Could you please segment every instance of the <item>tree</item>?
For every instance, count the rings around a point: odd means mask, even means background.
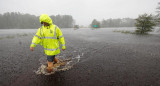
[[[96,28],[100,28],[100,22],[95,19],[94,19],[91,24],[91,27]]]
[[[152,31],[154,25],[155,26],[156,25],[154,21],[153,22],[153,18],[152,15],[144,14],[142,15],[140,15],[136,20],[135,26],[137,27],[136,33],[138,33],[142,34]]]
[[[160,3],[159,1],[158,6],[156,9],[157,9],[156,13],[157,11],[157,15],[155,16],[155,20],[158,26],[159,24],[160,26]]]
[[[158,6],[156,9],[158,10],[156,11],[158,16],[160,16],[160,3],[159,1]]]

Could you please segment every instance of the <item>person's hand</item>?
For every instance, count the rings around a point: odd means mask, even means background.
[[[63,52],[65,49],[62,49]]]
[[[32,47],[30,47],[30,50],[33,51],[35,49]]]

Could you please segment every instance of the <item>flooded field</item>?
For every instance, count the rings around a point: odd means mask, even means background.
[[[118,30],[125,30],[133,32],[136,28],[130,28],[124,27],[126,28],[103,28],[97,29],[83,28],[75,30],[71,28],[65,28],[61,29],[64,35],[66,43],[66,50],[60,52],[62,53],[56,56],[60,59],[71,59],[66,63],[68,64],[60,69],[64,69],[64,71],[61,70],[57,71],[53,74],[48,75],[42,71],[43,72],[39,72],[45,67],[46,63],[46,56],[44,53],[43,49],[40,45],[36,47],[34,53],[29,50],[32,38],[36,32],[36,29],[10,29],[8,30],[4,29],[0,30],[0,75],[0,86],[159,86],[160,84],[160,52],[159,54],[160,48],[160,33],[157,29],[149,34],[145,35],[127,34],[113,31]]]

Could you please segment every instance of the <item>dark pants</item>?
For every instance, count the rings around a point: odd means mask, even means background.
[[[53,62],[55,58],[55,55],[51,56],[47,56],[47,60],[50,62]]]

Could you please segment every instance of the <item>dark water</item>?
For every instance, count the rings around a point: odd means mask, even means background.
[[[133,31],[135,28],[124,28],[110,28],[92,29],[84,28],[76,30],[70,29],[61,29],[65,37],[67,50],[63,52],[57,56],[60,58],[71,58],[73,63],[67,63],[74,66],[69,70],[56,72],[55,74],[49,75],[41,74],[37,74],[38,68],[46,61],[42,46],[37,46],[34,52],[30,52],[29,48],[32,38],[36,30],[30,29],[21,30],[17,29],[9,30],[0,30],[0,74],[0,86],[159,86],[160,84],[160,52],[159,54],[160,48],[160,37],[159,32],[155,31],[148,35],[142,35],[128,34],[113,32],[115,30],[126,30]]]

